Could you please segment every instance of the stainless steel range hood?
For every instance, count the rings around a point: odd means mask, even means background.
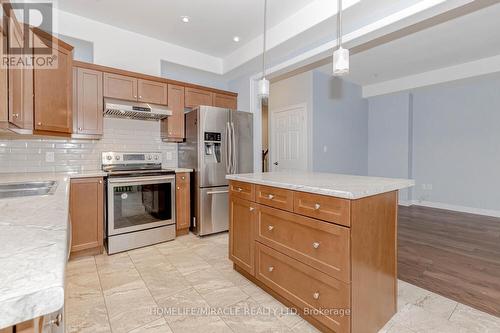
[[[107,117],[124,118],[131,119],[144,120],[157,121],[172,115],[172,111],[165,106],[153,104],[136,102],[132,102],[121,100],[104,98],[104,115]]]

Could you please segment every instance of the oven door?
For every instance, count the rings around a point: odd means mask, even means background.
[[[116,235],[168,225],[175,224],[175,175],[170,175],[166,176],[138,177],[108,178],[108,190],[107,194],[108,204],[108,236]]]

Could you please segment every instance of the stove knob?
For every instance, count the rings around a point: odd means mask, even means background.
[[[150,155],[148,155],[147,158],[147,160],[151,161],[152,160],[152,156]]]
[[[111,155],[107,155],[106,158],[108,161],[112,160],[112,156]]]
[[[118,154],[115,158],[116,160],[120,160],[120,156]]]
[[[157,155],[155,155],[154,159],[157,160],[159,159],[159,156]]]

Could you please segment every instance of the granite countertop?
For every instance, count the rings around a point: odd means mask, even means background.
[[[101,177],[106,175],[101,171],[90,171],[72,174],[56,173],[34,173],[0,174],[0,183],[52,180],[59,182],[57,188],[53,195],[10,198],[0,199],[0,328],[6,327],[60,310],[64,304],[64,280],[68,251],[69,229],[68,225],[69,197],[69,180],[73,177]]]
[[[415,180],[346,175],[340,174],[309,172],[289,171],[291,172],[279,172],[257,173],[227,175],[226,179],[258,184],[299,191],[319,194],[348,199],[357,199],[414,186]]]

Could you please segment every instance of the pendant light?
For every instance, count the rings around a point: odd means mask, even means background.
[[[270,84],[269,83],[265,76],[265,61],[266,49],[267,17],[267,0],[264,0],[264,24],[263,43],[262,66],[262,78],[259,80],[258,85],[258,94],[260,99],[265,99],[269,97]]]
[[[337,28],[337,34],[338,48],[334,51],[333,56],[333,76],[341,76],[345,75],[349,73],[349,50],[342,47],[342,0],[338,0]]]

